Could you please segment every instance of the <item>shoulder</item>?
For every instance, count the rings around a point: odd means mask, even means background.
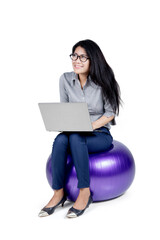
[[[70,81],[75,78],[75,74],[72,70],[72,72],[67,72],[63,73],[60,77],[60,81]]]

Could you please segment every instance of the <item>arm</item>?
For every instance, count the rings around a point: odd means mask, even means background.
[[[115,114],[109,102],[103,94],[103,101],[104,113],[100,118],[93,122],[92,123],[93,130],[97,129],[98,128],[102,127],[114,119],[115,115]]]
[[[115,117],[113,116],[107,117],[103,115],[102,117],[101,117],[97,120],[93,122],[92,123],[93,130],[94,130],[101,127],[105,125],[109,122]]]
[[[60,77],[59,82],[59,88],[60,98],[60,102],[69,102],[69,100],[67,92],[65,88],[64,79],[65,81],[64,74]]]

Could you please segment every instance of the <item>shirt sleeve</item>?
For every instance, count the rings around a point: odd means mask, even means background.
[[[115,117],[116,116],[115,112],[114,112],[112,107],[111,106],[111,105],[104,95],[103,96],[104,108],[104,112],[103,116],[109,117],[114,116]]]
[[[65,87],[65,79],[64,74],[62,75],[61,76],[59,80],[59,88],[60,98],[60,102],[69,102],[69,98]]]

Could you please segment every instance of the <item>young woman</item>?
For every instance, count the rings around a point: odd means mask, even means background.
[[[52,214],[57,207],[61,204],[63,205],[66,200],[66,196],[64,191],[65,169],[68,151],[70,151],[76,171],[78,180],[79,195],[74,203],[73,207],[70,208],[67,214],[68,218],[76,217],[82,215],[86,209],[92,202],[92,196],[90,190],[89,161],[88,153],[108,150],[111,146],[113,139],[110,133],[110,125],[115,125],[115,117],[119,112],[119,106],[121,101],[120,96],[120,91],[119,86],[115,79],[114,74],[112,70],[106,61],[102,52],[97,44],[90,40],[84,40],[75,44],[72,49],[72,53],[70,56],[72,60],[73,72],[64,73],[60,78],[59,84],[60,88],[60,102],[85,102],[87,103],[91,121],[94,132],[62,132],[57,135],[53,143],[52,156],[52,173],[53,178],[52,187],[54,190],[54,195],[46,206],[40,211],[39,216],[42,217]]]

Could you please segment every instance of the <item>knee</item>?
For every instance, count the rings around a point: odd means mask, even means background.
[[[86,141],[85,137],[78,133],[72,133],[71,135],[70,133],[69,140],[70,145],[82,144],[86,143]]]
[[[68,145],[68,136],[66,134],[62,133],[61,133],[57,135],[54,141],[54,144],[58,145],[62,145],[63,144]]]

